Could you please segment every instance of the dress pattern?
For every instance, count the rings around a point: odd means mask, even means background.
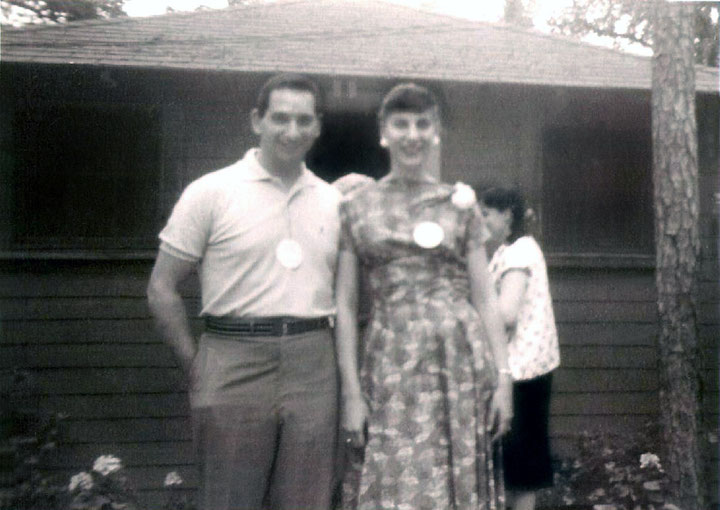
[[[490,399],[497,382],[497,372],[480,318],[471,303],[466,256],[473,243],[481,243],[481,219],[476,206],[464,209],[451,204],[452,185],[386,178],[351,193],[341,205],[342,249],[353,250],[367,272],[373,311],[365,335],[360,374],[361,384],[369,403],[368,440],[356,488],[351,473],[346,482],[344,508],[363,510],[468,510],[505,508],[499,461],[491,443],[486,421]],[[442,242],[431,248],[422,248],[413,236],[416,224],[429,221],[442,227]]]

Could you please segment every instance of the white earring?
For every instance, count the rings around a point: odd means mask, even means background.
[[[388,146],[388,142],[386,138],[384,137],[383,136],[380,140],[379,145],[384,148],[387,148]]]

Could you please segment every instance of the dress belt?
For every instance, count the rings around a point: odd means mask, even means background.
[[[289,316],[246,318],[223,317],[213,316],[205,316],[205,329],[209,332],[222,335],[237,336],[251,336],[278,337],[302,334],[308,332],[332,327],[333,321],[330,317],[308,318],[300,318]]]

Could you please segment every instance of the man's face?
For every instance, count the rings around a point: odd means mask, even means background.
[[[320,121],[315,110],[315,100],[313,94],[307,91],[281,88],[272,91],[269,97],[268,107],[264,115],[260,117],[257,111],[253,111],[252,122],[254,132],[260,136],[260,148],[264,156],[268,161],[272,161],[285,165],[294,165],[302,162],[320,133]]]

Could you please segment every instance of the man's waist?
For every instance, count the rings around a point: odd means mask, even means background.
[[[308,318],[306,317],[284,316],[248,317],[237,317],[205,315],[204,319],[206,331],[216,334],[234,336],[257,336],[276,337],[296,335],[329,328],[334,325],[334,318],[326,316]]]

